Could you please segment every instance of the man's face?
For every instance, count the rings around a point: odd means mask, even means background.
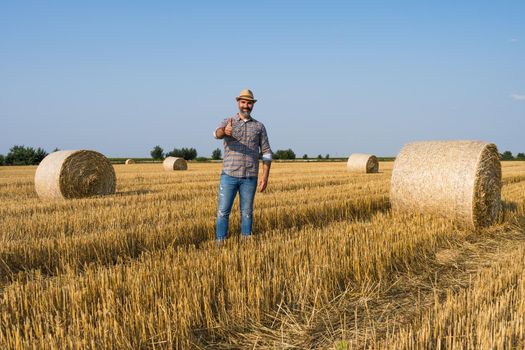
[[[241,99],[238,101],[239,113],[245,117],[250,117],[250,115],[254,105],[254,102],[252,101]]]

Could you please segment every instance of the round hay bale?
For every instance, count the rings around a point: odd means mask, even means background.
[[[127,159],[125,162],[126,165],[133,164],[135,164],[136,163],[134,159]]]
[[[68,151],[58,151],[50,154],[44,158],[36,170],[35,179],[35,188],[39,197],[43,199],[59,199],[82,198],[91,196],[113,194],[116,188],[116,176],[113,166],[107,158],[98,152],[87,150],[70,150]]]
[[[462,225],[476,228],[489,226],[496,221],[501,205],[501,167],[497,148],[494,144],[478,141],[435,141],[433,142],[416,142],[405,145],[395,160],[391,182],[391,189],[390,198],[393,210],[399,212],[413,212],[441,216],[452,220]]]
[[[377,173],[379,170],[379,164],[376,156],[369,154],[354,153],[348,158],[347,165],[347,169],[349,172],[368,173]]]
[[[163,162],[163,166],[165,170],[169,171],[180,170],[187,170],[187,162],[184,158],[172,157],[167,157]]]

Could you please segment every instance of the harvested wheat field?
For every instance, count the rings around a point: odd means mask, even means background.
[[[472,229],[443,217],[422,216],[408,213],[391,213],[389,197],[393,162],[381,162],[381,173],[371,176],[364,174],[349,175],[340,163],[274,163],[267,191],[255,197],[254,238],[239,241],[238,202],[233,206],[231,230],[236,233],[221,247],[213,242],[220,164],[192,163],[186,172],[167,172],[158,164],[114,165],[118,184],[115,195],[45,202],[37,197],[33,180],[36,167],[0,167],[0,349],[197,349],[448,349],[525,348],[525,162],[502,162],[502,210],[493,227]]]

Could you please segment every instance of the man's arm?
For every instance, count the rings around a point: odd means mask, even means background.
[[[224,127],[220,128],[217,128],[214,133],[214,137],[217,139],[222,139],[226,136],[225,132]]]
[[[226,136],[232,136],[233,127],[232,126],[232,118],[229,118],[227,122],[227,123],[222,122],[220,126],[216,129],[214,133],[214,137],[217,139],[222,139]],[[223,127],[222,124],[226,124]]]
[[[266,130],[263,124],[261,136],[260,145],[263,156],[263,173],[258,186],[259,191],[262,192],[266,189],[270,173],[271,164],[273,156],[273,153],[270,146]]]
[[[269,176],[270,172],[271,165],[271,161],[263,161],[263,173],[261,178],[259,181],[258,188],[259,192],[264,192],[267,186]]]

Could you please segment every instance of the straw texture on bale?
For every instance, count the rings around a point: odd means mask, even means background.
[[[164,169],[168,171],[179,170],[187,170],[187,162],[184,158],[174,157],[168,157],[164,160],[163,165]]]
[[[116,176],[113,166],[107,158],[98,152],[87,150],[69,150],[67,151],[58,151],[50,154],[44,158],[36,170],[35,179],[35,188],[39,197],[43,199],[60,199],[81,198],[99,195],[115,194],[116,184]]]
[[[127,159],[125,162],[126,165],[131,164],[135,164],[135,160],[133,159]]]
[[[399,212],[411,212],[436,215],[448,218],[462,225],[476,228],[491,226],[497,219],[501,204],[501,166],[496,145],[479,141],[434,141],[432,142],[416,142],[405,145],[395,160],[391,182],[391,202],[393,210]]]
[[[348,158],[347,165],[347,171],[351,172],[366,173],[377,173],[379,170],[379,164],[376,156],[369,154],[354,153]]]

